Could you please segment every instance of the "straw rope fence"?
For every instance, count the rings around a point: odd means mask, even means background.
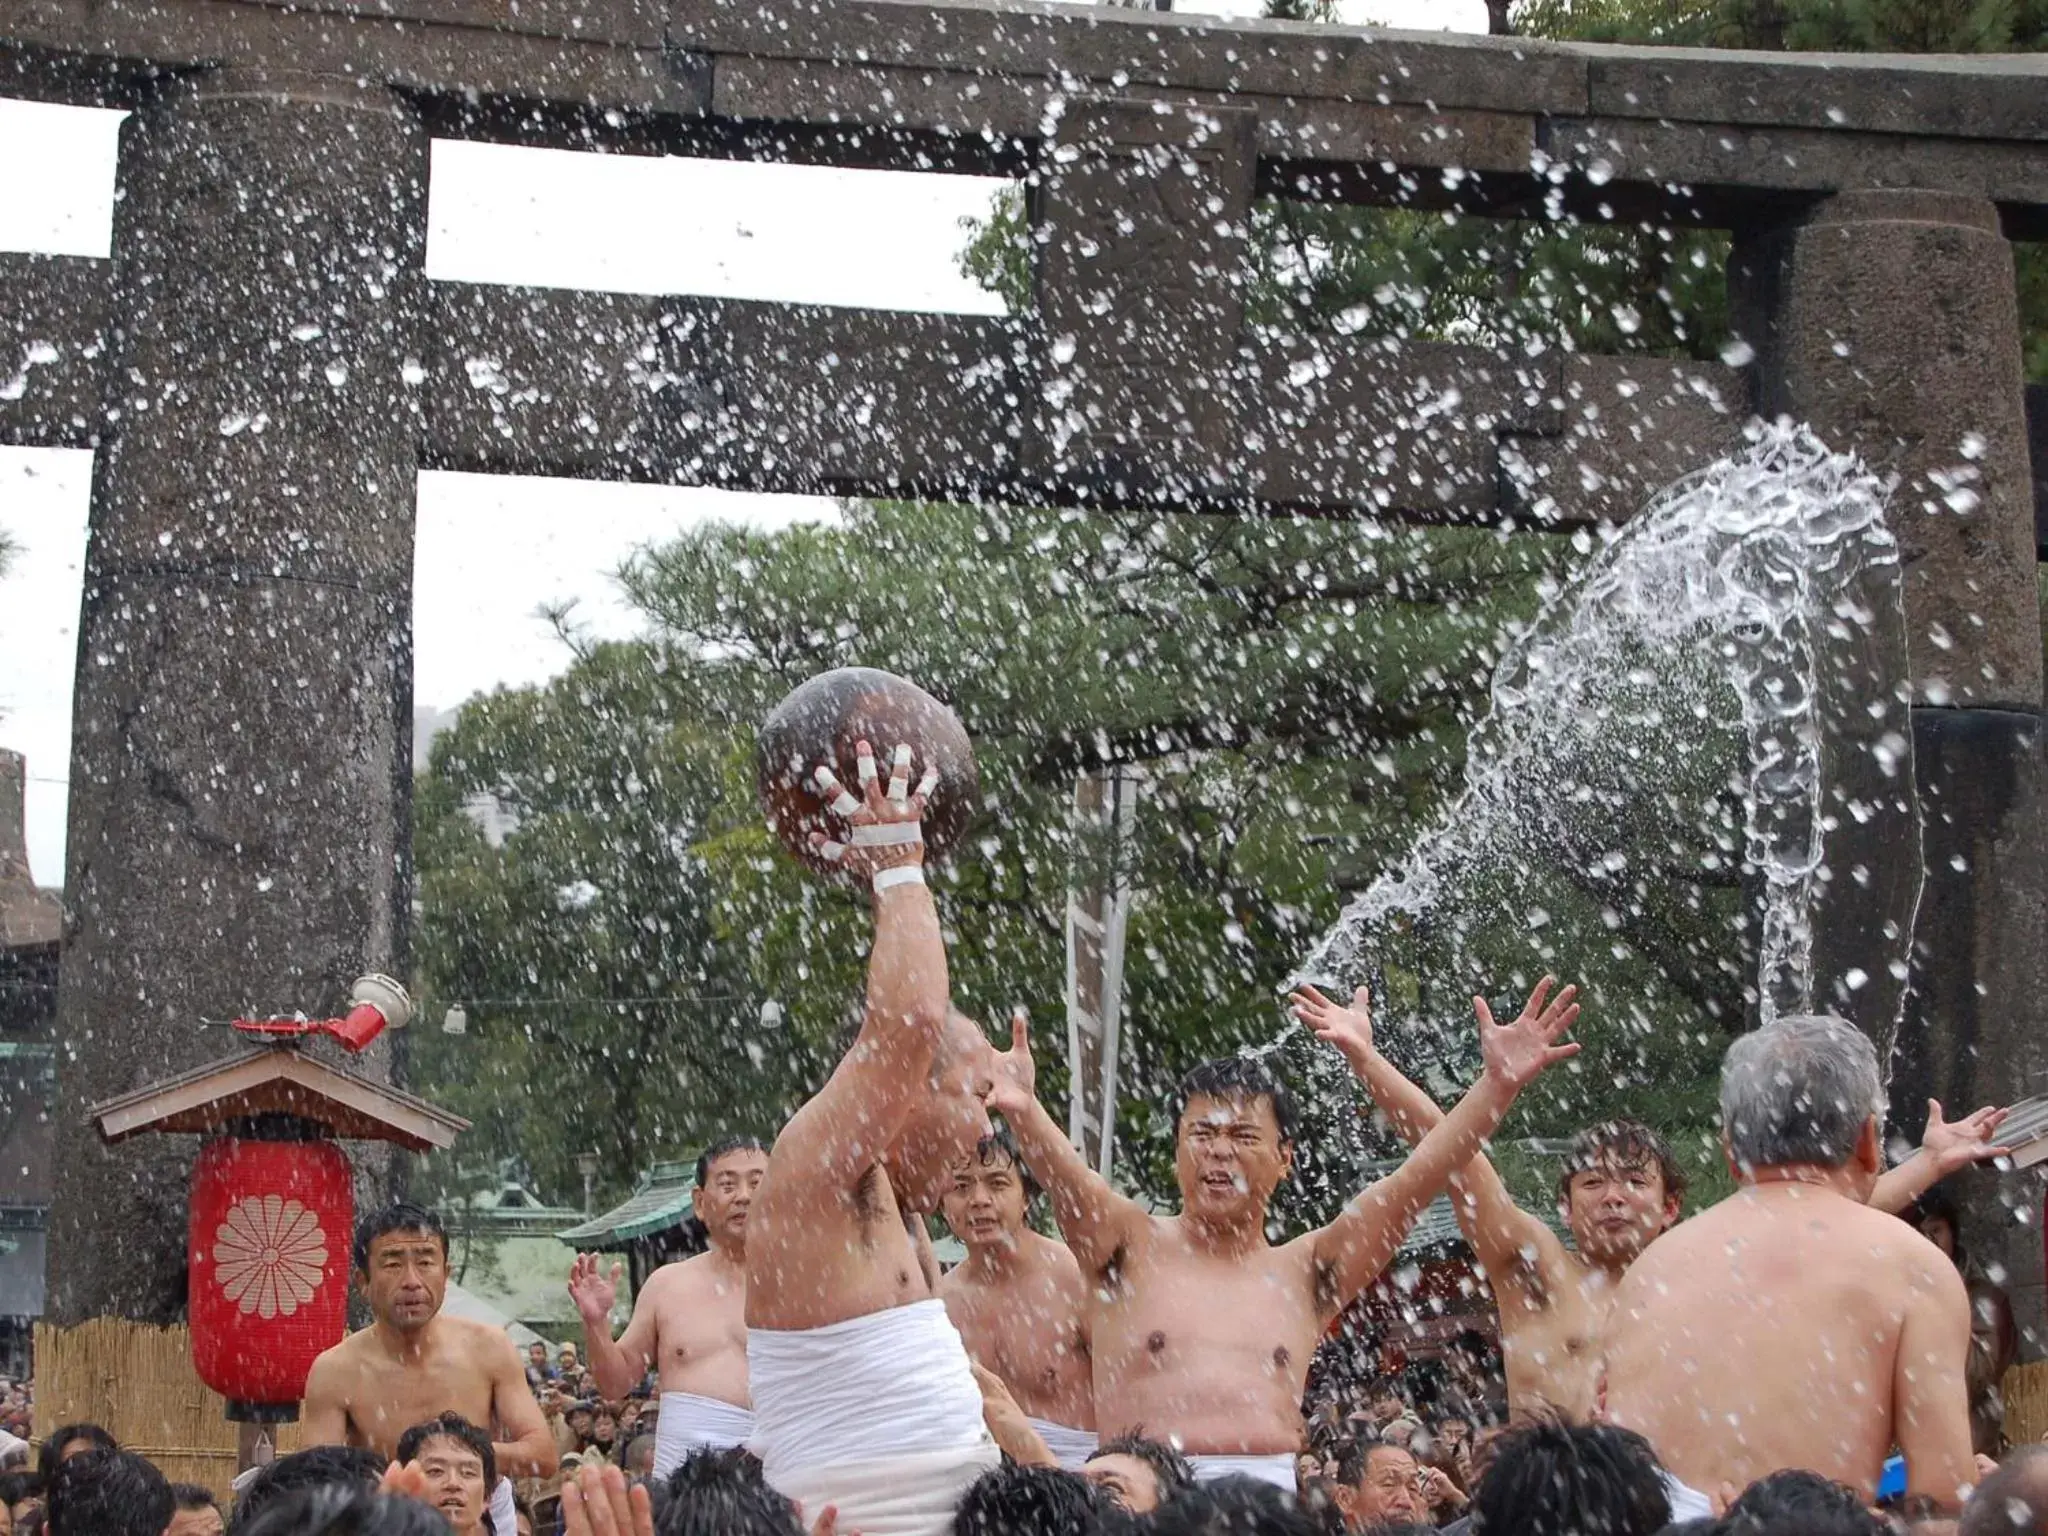
[[[2038,1442],[2048,1435],[2048,1360],[2013,1366],[2003,1378],[2002,1388],[2006,1408],[2005,1429],[2008,1442],[2014,1446]]]
[[[35,1330],[35,1431],[38,1439],[67,1422],[90,1421],[104,1425],[122,1445],[150,1459],[172,1482],[192,1482],[211,1488],[225,1507],[237,1463],[240,1426],[224,1419],[225,1399],[202,1383],[193,1368],[188,1330],[184,1326],[160,1327],[101,1317],[67,1330],[39,1323]],[[279,1456],[298,1448],[298,1424],[268,1425]]]

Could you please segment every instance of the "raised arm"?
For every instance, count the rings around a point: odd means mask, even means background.
[[[1551,1276],[1551,1290],[1570,1260],[1556,1234],[1537,1217],[1519,1208],[1487,1156],[1475,1156],[1450,1177],[1449,1186],[1457,1223],[1501,1301],[1536,1302],[1529,1283],[1531,1274]],[[1413,1147],[1446,1117],[1430,1096],[1378,1052],[1373,1036],[1368,989],[1357,988],[1350,1008],[1339,1007],[1313,987],[1304,987],[1291,996],[1294,1015],[1322,1040],[1338,1049],[1397,1133]],[[1541,1017],[1552,982],[1546,977],[1532,993],[1521,1018]],[[1577,989],[1566,986],[1553,1001],[1557,1007],[1572,1003]]]
[[[1121,1250],[1142,1233],[1147,1219],[1142,1207],[1114,1190],[1086,1161],[1040,1104],[1035,1093],[1035,1070],[1028,1039],[1028,1020],[1021,1009],[1012,1015],[1012,1049],[1000,1056],[988,1107],[1004,1116],[1035,1179],[1049,1193],[1058,1227],[1086,1276],[1098,1276]]]
[[[559,1468],[560,1452],[553,1435],[527,1381],[523,1363],[509,1338],[496,1330],[485,1330],[490,1336],[486,1344],[489,1374],[492,1388],[492,1413],[498,1429],[493,1448],[499,1474],[507,1478],[551,1477]]]
[[[1952,1266],[1930,1251],[1918,1284],[1906,1308],[1894,1369],[1895,1435],[1907,1465],[1909,1498],[1927,1497],[1951,1514],[1961,1505],[1965,1489],[1976,1480],[1967,1402],[1966,1367],[1970,1341],[1970,1307],[1964,1284]]]
[[[1537,1014],[1526,1012],[1507,1027],[1495,1025],[1485,1000],[1475,997],[1485,1067],[1479,1079],[1452,1110],[1426,1134],[1401,1167],[1357,1196],[1334,1222],[1313,1235],[1318,1270],[1329,1278],[1325,1301],[1340,1311],[1382,1272],[1422,1209],[1477,1153],[1513,1103],[1520,1091],[1547,1067],[1576,1053],[1578,1045],[1557,1043],[1580,1011],[1567,990]]]
[[[651,1276],[638,1294],[630,1322],[616,1343],[612,1340],[610,1315],[624,1267],[615,1261],[607,1278],[599,1255],[578,1253],[568,1279],[568,1291],[585,1325],[585,1355],[600,1393],[607,1401],[620,1402],[643,1379],[653,1362],[657,1343],[656,1317],[661,1286],[660,1271]]]
[[[2004,1108],[1984,1107],[1956,1122],[1946,1122],[1939,1102],[1930,1098],[1922,1143],[1912,1156],[1880,1177],[1867,1202],[1874,1208],[1896,1215],[1903,1214],[1922,1193],[1948,1176],[1975,1163],[2008,1154],[2009,1149],[1994,1143],[1993,1137],[2010,1112]]]

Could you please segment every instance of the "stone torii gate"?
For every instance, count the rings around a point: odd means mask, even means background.
[[[0,440],[97,450],[76,699],[60,1029],[66,1044],[50,1286],[54,1320],[175,1313],[183,1160],[95,1146],[80,1108],[205,1057],[189,1021],[284,999],[331,1002],[360,970],[404,971],[408,893],[409,617],[416,473],[424,466],[838,493],[1556,523],[1626,518],[1644,493],[1726,447],[1749,412],[1788,412],[1902,477],[1894,519],[1906,552],[1912,694],[1927,870],[1896,1098],[1975,1102],[2035,1088],[2048,1061],[2048,926],[2035,512],[2009,239],[2048,237],[2048,59],[1718,54],[1208,20],[1112,8],[887,0],[0,0],[0,94],[127,108],[111,261],[0,256]],[[430,141],[436,138],[1026,176],[1039,245],[1032,313],[996,320],[430,282],[422,273]],[[1248,331],[1239,281],[1255,197],[1728,227],[1743,367]],[[2042,1258],[2031,1226],[1994,1245],[2035,1314]],[[1868,909],[1838,880],[1819,941],[1822,974]]]

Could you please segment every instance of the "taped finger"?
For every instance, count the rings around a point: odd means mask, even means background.
[[[894,750],[891,777],[888,784],[887,793],[889,799],[900,804],[907,801],[909,789],[909,775],[912,758],[912,748],[907,744],[898,744]]]
[[[815,770],[814,781],[820,794],[831,799],[831,811],[842,818],[849,817],[861,808],[862,802],[845,789],[831,769],[825,765],[821,765]]]
[[[939,777],[937,770],[928,768],[920,780],[915,793],[916,798],[928,800],[938,783]]]
[[[818,857],[828,862],[835,863],[843,861],[848,845],[815,832],[811,836],[811,848]]]
[[[875,784],[878,777],[878,773],[871,747],[863,741],[857,748],[857,766],[860,785],[864,791]]]

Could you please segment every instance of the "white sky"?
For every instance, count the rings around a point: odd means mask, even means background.
[[[435,144],[427,269],[435,277],[921,310],[989,312],[998,306],[956,272],[961,218],[984,211],[995,183],[968,178],[569,153],[447,142]],[[537,612],[542,604],[574,600],[578,620],[601,635],[631,634],[637,623],[620,600],[611,574],[632,550],[711,517],[768,525],[834,513],[828,501],[631,485],[426,473],[420,476],[415,574],[415,702],[445,710],[494,685],[538,682],[561,672],[569,659]],[[62,877],[70,704],[91,470],[89,453],[0,447],[0,526],[19,548],[0,587],[0,745],[28,756],[28,850],[37,880],[54,886]],[[0,249],[106,257],[110,240],[117,114],[0,99]],[[1345,0],[1346,17],[1403,27],[1484,30],[1484,0]],[[1243,0],[1182,0],[1178,9],[1229,15],[1256,12]],[[0,356],[0,388],[21,364]]]

